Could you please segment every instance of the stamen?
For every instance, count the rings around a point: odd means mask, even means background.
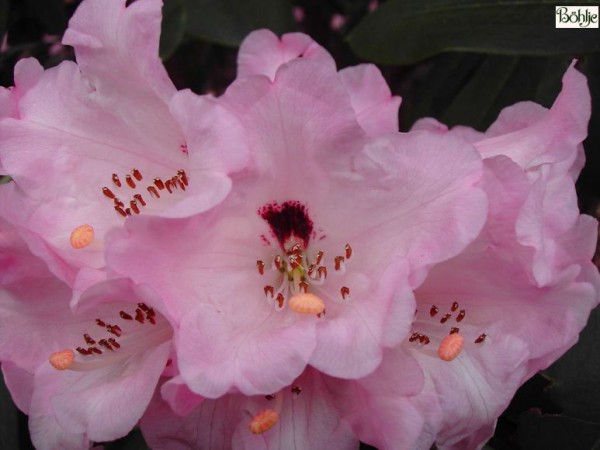
[[[134,178],[138,181],[141,181],[143,177],[142,176],[141,172],[137,169],[136,168],[132,169],[132,174]]]
[[[442,341],[438,349],[438,355],[442,360],[447,361],[451,361],[458,357],[462,350],[464,345],[464,340],[463,336],[457,333],[446,336]]]
[[[464,319],[466,312],[464,309],[462,311],[461,309],[456,319],[457,322],[461,322]]]
[[[256,434],[261,434],[271,429],[279,420],[279,414],[275,411],[271,409],[267,409],[254,416],[249,425],[249,429],[251,433]]]
[[[116,196],[115,195],[108,187],[103,187],[102,190],[103,194],[110,199],[115,199]]]
[[[452,306],[451,307],[451,312],[455,312],[458,309],[459,305],[457,302],[453,302]]]
[[[475,339],[474,343],[478,344],[484,342],[484,341],[486,338],[486,334],[482,334],[477,338]]]
[[[185,186],[188,186],[188,181],[187,176],[184,170],[182,169],[177,172],[177,175],[181,180]]]
[[[264,262],[260,260],[258,260],[257,263],[256,263],[259,274],[262,275],[264,274]]]
[[[159,178],[155,178],[153,181],[155,185],[159,190],[163,190],[165,187],[163,181]]]
[[[344,260],[344,257],[342,256],[336,256],[334,260],[335,262],[335,270],[338,271],[339,271]]]
[[[450,334],[455,334],[460,332],[458,331],[460,331],[458,327],[452,327],[450,331]]]
[[[143,198],[140,194],[135,194],[134,197],[142,206],[146,206],[146,203]]]
[[[448,313],[446,314],[440,319],[440,323],[442,323],[442,324],[446,322],[451,316],[451,315],[452,314]]]
[[[160,196],[158,192],[154,186],[148,186],[147,189],[151,196],[151,197],[156,198],[160,198]]]
[[[118,175],[113,173],[112,176],[112,180],[114,184],[118,187],[121,187],[122,185],[120,180],[118,176]]]
[[[324,253],[323,251],[318,251],[315,263],[317,266],[321,263]]]
[[[352,255],[352,249],[350,245],[348,244],[346,244],[345,247],[345,254],[346,259],[350,259],[350,258]]]
[[[134,189],[136,186],[135,182],[134,181],[131,176],[132,175],[128,175],[130,174],[126,175],[126,182],[130,188]]]
[[[121,206],[117,205],[114,208],[117,213],[124,217],[127,217],[127,213],[123,210]]]
[[[434,305],[433,304],[430,310],[430,316],[433,317],[439,312],[439,309]]]
[[[323,312],[325,308],[325,305],[322,299],[313,294],[309,293],[299,293],[301,294],[296,294],[289,300],[288,304],[291,310],[297,313],[304,314],[318,314]]]
[[[274,296],[274,287],[269,285],[265,285],[267,286],[264,286],[264,291],[266,296],[268,296],[268,294],[270,294],[272,299]]]
[[[131,200],[130,202],[130,206],[134,213],[136,214],[140,214],[140,211],[138,206],[137,205],[137,201],[135,200]]]
[[[75,228],[72,232],[70,236],[70,242],[71,246],[75,249],[80,249],[86,247],[93,241],[95,236],[94,229],[91,225],[85,224]]]
[[[295,395],[299,395],[302,391],[301,387],[297,385],[293,385],[291,388],[291,392]]]
[[[350,290],[348,287],[344,286],[340,289],[340,290],[342,297],[342,299],[346,299],[347,298],[345,297],[350,295]]]
[[[318,273],[320,278],[325,279],[327,278],[327,268],[324,266],[320,266],[318,269]]]
[[[65,350],[59,351],[52,354],[49,359],[50,364],[57,370],[64,370],[69,368],[73,364],[74,358],[74,353],[70,348]]]

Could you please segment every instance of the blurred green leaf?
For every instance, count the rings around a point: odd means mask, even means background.
[[[162,9],[163,16],[162,21],[159,52],[161,59],[166,60],[173,54],[183,39],[187,24],[187,13],[184,0],[165,0]]]
[[[0,41],[3,39],[6,32],[7,21],[8,15],[8,0],[0,0]]]
[[[278,34],[292,30],[294,25],[291,5],[288,0],[184,0],[187,8],[188,15],[187,30],[192,36],[216,43],[229,46],[238,46],[246,35],[253,30],[261,28],[267,28]]]
[[[572,417],[597,423],[600,430],[600,354],[597,350],[600,339],[600,309],[596,308],[592,313],[586,327],[581,334],[578,343],[549,368],[544,372],[554,381],[549,393],[552,399],[564,409],[564,414]],[[600,438],[600,434],[596,437]]]
[[[49,34],[56,35],[62,35],[67,25],[67,15],[64,1],[60,0],[26,0],[26,4],[28,9],[32,15],[43,26],[45,31]]]
[[[592,423],[576,419],[562,415],[541,415],[534,412],[527,412],[522,414],[519,420],[519,424],[518,441],[522,449],[533,450],[590,450],[600,437],[600,424]]]
[[[511,55],[547,55],[596,52],[600,51],[600,42],[597,29],[555,29],[555,5],[597,5],[597,0],[581,0],[561,2],[548,0],[389,0],[368,16],[350,33],[347,39],[353,50],[362,58],[385,64],[411,64],[445,51],[464,51]]]

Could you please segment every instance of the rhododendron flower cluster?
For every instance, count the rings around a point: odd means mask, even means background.
[[[600,280],[591,260],[597,236],[596,220],[579,214],[573,185],[581,168],[590,104],[585,78],[571,65],[563,79],[563,90],[550,110],[529,102],[508,107],[485,133],[422,119],[407,134],[397,131],[398,98],[392,95],[377,67],[366,64],[338,71],[330,54],[305,34],[293,33],[278,37],[266,29],[250,33],[239,50],[237,80],[218,98],[175,89],[158,58],[161,1],[85,0],[72,18],[62,43],[75,47],[76,60],[45,70],[33,59],[22,60],[15,69],[15,87],[0,91],[0,171],[13,179],[0,187],[0,356],[4,377],[18,407],[29,415],[31,438],[39,449],[77,449],[122,437],[138,425],[151,448],[357,448],[360,440],[381,449],[478,448],[492,435],[496,420],[522,383],[555,360],[575,342],[599,296]]]

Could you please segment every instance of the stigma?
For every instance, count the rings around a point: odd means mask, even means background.
[[[82,335],[82,344],[52,353],[49,358],[49,363],[58,370],[88,371],[124,362],[134,356],[156,347],[172,337],[172,329],[167,321],[144,303],[139,303],[134,311],[129,312],[121,310],[110,319],[104,318],[97,318],[88,333]]]
[[[475,334],[465,332],[465,318],[468,318],[467,311],[465,308],[461,308],[458,302],[454,301],[448,307],[445,312],[435,305],[430,305],[425,313],[419,310],[416,311],[414,321],[415,325],[418,324],[419,330],[413,331],[408,340],[413,345],[417,345],[424,349],[431,345],[438,346],[436,354],[443,361],[450,362],[458,358],[465,348],[469,341],[479,347],[486,341],[487,335],[480,332]]]
[[[297,201],[287,201],[281,204],[275,202],[269,203],[259,209],[258,214],[270,227],[270,236],[262,235],[261,240],[271,248],[271,239],[277,240],[278,251],[267,260],[260,259],[255,262],[258,275],[268,277],[270,272],[275,274],[273,281],[264,285],[263,290],[268,301],[278,310],[288,309],[296,313],[314,315],[321,319],[326,313],[325,298],[330,299],[332,292],[329,286],[335,281],[326,282],[332,274],[343,276],[346,271],[346,264],[355,252],[350,244],[346,244],[331,258],[327,258],[324,251],[315,246],[314,241],[319,242],[326,237],[322,235],[317,239],[313,221],[309,218],[308,207]],[[352,293],[348,286],[336,283],[333,293],[338,303],[348,302]]]

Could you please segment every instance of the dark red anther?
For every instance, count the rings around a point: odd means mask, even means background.
[[[124,311],[120,311],[120,313],[119,314],[122,319],[127,320],[132,320],[133,318],[133,317]]]
[[[290,250],[290,254],[299,255],[301,252],[301,247],[298,243],[294,244]]]
[[[163,182],[160,178],[155,178],[153,181],[155,185],[159,190],[163,190],[165,187],[164,183]]]
[[[142,206],[146,206],[146,203],[143,198],[140,194],[135,194],[134,197]]]
[[[89,345],[93,345],[97,342],[95,340],[91,338],[89,334],[88,335],[87,333],[83,335],[85,342]]]
[[[459,328],[457,327],[452,327],[449,334],[455,334],[459,333]]]
[[[102,190],[103,194],[110,199],[114,199],[115,198],[115,194],[107,187],[103,187]]]
[[[186,189],[185,185],[180,178],[174,177],[175,183],[176,181],[176,186],[178,186],[181,190],[185,191]]]
[[[136,305],[145,312],[148,312],[150,309],[145,303],[141,302]]]
[[[119,198],[115,198],[114,201],[114,205],[116,206],[120,206],[118,207],[124,208],[124,204]]]
[[[295,385],[294,384],[291,388],[291,392],[296,395],[299,395],[302,391],[302,390],[299,386]]]
[[[457,302],[453,302],[452,306],[451,307],[451,311],[454,312],[458,309],[459,305]]]
[[[184,170],[183,169],[179,169],[181,170],[178,170],[177,175],[179,178],[183,183],[186,187],[189,184],[187,176]]]
[[[340,270],[341,266],[341,265],[344,261],[345,258],[342,256],[336,256],[334,260],[335,262],[335,269],[336,271]]]
[[[409,338],[409,342],[413,342],[420,338],[420,333],[416,332],[413,332]]]
[[[121,347],[119,343],[113,338],[112,337],[108,339],[108,341],[113,348],[117,349]]]
[[[131,209],[136,215],[139,214],[140,214],[140,210],[137,204],[137,201],[135,200],[131,200],[130,203]]]
[[[419,342],[424,345],[426,345],[430,343],[430,340],[428,336],[426,335],[421,334],[419,337]]]
[[[316,259],[315,264],[318,265],[320,264],[324,254],[323,251],[318,251]]]
[[[90,352],[88,350],[81,347],[78,347],[77,346],[76,351],[83,355],[90,355]]]
[[[144,322],[144,315],[141,309],[137,308],[135,312],[136,312],[135,320],[143,324]]]
[[[486,334],[482,334],[473,342],[476,343],[480,343],[484,342],[484,341],[486,338]]]
[[[111,346],[107,340],[105,339],[100,339],[98,342],[98,344],[106,348],[107,349],[112,351],[113,350]]]
[[[156,315],[155,311],[151,308],[146,307],[147,309],[145,310],[142,308],[146,313],[147,314],[147,318],[153,317],[157,316]]]
[[[165,187],[168,192],[168,193],[172,193],[174,187],[172,181],[170,179],[165,182]]]
[[[117,336],[118,337],[120,337],[122,333],[122,332],[121,328],[117,325],[107,325],[106,328],[108,332]]]
[[[433,317],[439,312],[439,310],[435,305],[431,305],[433,306],[430,309],[430,316]]]
[[[352,249],[350,245],[348,244],[346,244],[345,247],[345,255],[346,259],[350,259],[350,258],[352,255]]]
[[[112,180],[114,184],[118,187],[121,187],[122,185],[120,180],[117,174],[112,174]]]
[[[265,287],[264,285],[264,291],[266,296],[270,293],[272,299],[274,296],[274,290],[273,286],[266,285]]]
[[[265,399],[268,401],[271,401],[275,399],[277,397],[273,394],[268,394],[270,395],[265,395]]]
[[[440,320],[440,324],[441,322],[442,324],[446,322],[451,316],[451,314],[447,313],[449,314],[445,314]]]
[[[126,182],[129,187],[133,189],[134,187],[135,189],[136,185],[130,174],[126,175]]]
[[[160,196],[158,192],[154,186],[148,186],[147,189],[151,196],[151,197],[156,198],[160,198]]]
[[[350,295],[350,289],[348,287],[344,286],[340,289],[341,294],[343,299],[346,299],[346,296]]]
[[[126,208],[125,211],[126,215],[131,216],[132,214],[130,208]]]
[[[102,350],[101,350],[96,347],[92,347],[94,346],[90,347],[89,346],[88,350],[90,353],[94,353],[100,355],[103,353]]]
[[[309,276],[313,276],[311,275],[313,274],[316,267],[314,264],[311,264],[309,267],[307,272]]]
[[[299,284],[299,290],[302,292],[307,293],[308,287],[308,283],[304,281],[300,281]]]
[[[173,188],[175,191],[178,187],[178,185],[180,181],[178,177],[176,176],[175,176],[170,179]]]
[[[259,259],[256,263],[257,268],[260,275],[263,275],[264,273],[264,262],[260,260]]]
[[[101,327],[105,327],[106,325],[106,323],[100,319],[96,319],[96,321],[95,321],[97,325]]]
[[[276,300],[278,304],[278,307],[281,308],[283,307],[284,299],[284,297],[282,293],[278,293],[277,296]]]
[[[322,312],[317,314],[317,316],[320,320],[320,318],[325,316],[326,314],[326,309],[322,309],[324,310]]]
[[[318,269],[318,273],[320,278],[326,279],[327,275],[327,268],[324,266],[320,266]]]
[[[456,319],[457,322],[461,322],[464,319],[466,312],[464,309],[462,311],[461,309]]]
[[[126,212],[121,206],[117,205],[115,205],[114,208],[117,213],[123,217],[127,217],[127,213]]]
[[[141,181],[143,177],[142,176],[141,172],[137,169],[136,168],[132,169],[132,174],[134,178],[138,181]]]
[[[153,325],[157,324],[156,323],[156,321],[154,317],[152,316],[148,316],[146,317],[149,322]]]
[[[277,270],[281,270],[282,266],[282,259],[280,255],[277,255],[274,259],[274,264]]]

